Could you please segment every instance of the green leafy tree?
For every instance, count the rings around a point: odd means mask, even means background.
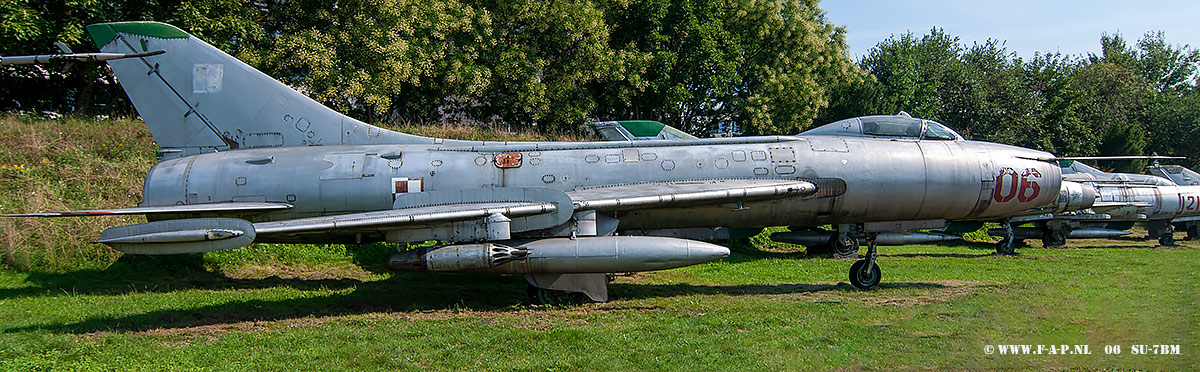
[[[481,96],[484,104],[481,114],[517,125],[532,124],[543,130],[579,131],[598,105],[590,87],[624,80],[624,72],[619,61],[620,56],[609,47],[609,26],[605,22],[603,10],[593,1],[561,1],[549,2],[525,0],[506,2],[484,2],[480,5],[495,13],[495,47],[486,54],[486,63],[494,72],[489,89]]]
[[[253,42],[263,40],[263,31],[257,25],[263,12],[251,2],[236,0],[147,1],[121,0],[92,0],[46,1],[14,0],[0,3],[0,41],[0,55],[19,55],[57,53],[54,42],[62,42],[75,52],[93,52],[96,48],[84,28],[91,23],[137,20],[156,20],[177,24],[227,50],[249,49]],[[132,109],[115,80],[103,65],[79,64],[68,68],[64,65],[10,66],[0,67],[0,109],[9,110],[100,111],[104,113],[132,113]]]
[[[1078,115],[1081,103],[1080,98],[1081,93],[1070,84],[1070,78],[1080,66],[1080,62],[1075,58],[1068,57],[1058,53],[1051,54],[1037,54],[1029,61],[1025,63],[1023,70],[1026,87],[1035,97],[1041,97],[1041,104],[1035,119],[1039,122],[1041,132],[1050,143],[1042,149],[1064,156],[1088,156],[1097,154],[1096,146],[1100,141],[1097,132],[1093,131]]]
[[[634,73],[642,73],[640,78],[626,80],[621,84],[599,87],[602,105],[597,114],[604,116],[653,118],[700,135],[723,124],[737,124],[745,134],[793,133],[810,126],[818,111],[828,105],[829,88],[839,81],[862,79],[862,75],[845,56],[844,30],[829,23],[814,1],[740,1],[719,2],[686,0],[682,1],[655,1],[611,2],[606,5],[609,23],[614,25],[612,44],[623,57],[621,61]]]
[[[332,0],[299,0],[280,3],[270,9],[272,24],[268,31],[276,36],[271,48],[245,54],[245,59],[290,83],[300,87],[315,99],[370,121],[394,115],[408,119],[430,118],[444,100],[454,97],[470,97],[478,95],[488,86],[492,71],[479,63],[480,56],[492,43],[490,13],[452,0],[415,1],[410,0],[356,1]]]

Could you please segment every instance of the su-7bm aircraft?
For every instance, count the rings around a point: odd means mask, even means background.
[[[943,226],[947,219],[990,218],[1054,203],[1060,192],[1061,174],[1050,153],[993,143],[969,141],[937,122],[896,116],[863,117],[830,124],[820,130],[856,136],[774,136],[712,139],[587,142],[479,142],[420,137],[374,127],[333,111],[174,26],[151,22],[90,24],[88,31],[102,52],[123,55],[165,50],[164,54],[107,61],[162,150],[162,160],[147,173],[141,204],[133,208],[11,215],[16,216],[77,216],[145,214],[150,222],[105,230],[98,241],[130,254],[179,254],[235,248],[258,242],[335,243],[446,241],[452,245],[398,252],[386,263],[392,270],[524,274],[538,300],[552,300],[583,294],[595,301],[607,301],[607,273],[657,270],[701,263],[728,256],[728,248],[684,238],[696,229],[853,224],[869,243],[865,258],[852,264],[849,281],[862,289],[877,285],[881,277],[873,241],[879,233]]]

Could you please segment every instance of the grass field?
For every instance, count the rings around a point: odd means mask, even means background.
[[[1017,257],[992,256],[990,247],[977,243],[884,249],[880,260],[885,280],[877,290],[859,291],[843,283],[850,261],[807,257],[802,253],[740,249],[723,261],[681,269],[619,277],[611,286],[612,302],[562,307],[527,306],[523,280],[517,276],[391,274],[380,270],[379,261],[390,247],[313,247],[298,256],[285,253],[296,246],[257,246],[196,256],[155,259],[121,259],[106,269],[50,273],[0,272],[0,368],[8,370],[547,370],[694,370],[1103,369],[1194,370],[1200,368],[1200,277],[1194,268],[1200,260],[1200,244],[1189,242],[1178,248],[1154,248],[1151,242],[1128,240],[1074,242],[1073,249],[1026,249]],[[986,344],[1088,345],[1092,355],[988,355]],[[1131,355],[1131,344],[1180,344],[1180,355]],[[1104,345],[1123,345],[1121,355],[1104,355]]]

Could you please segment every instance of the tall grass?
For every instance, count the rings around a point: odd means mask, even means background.
[[[145,126],[139,120],[68,118],[56,120],[41,120],[31,116],[1,115],[0,120],[0,210],[4,213],[20,213],[134,206],[139,202],[144,174],[155,162],[155,146]],[[23,270],[55,271],[106,266],[121,254],[102,245],[89,243],[105,228],[144,221],[137,217],[106,217],[97,219],[89,218],[26,219],[0,218],[0,246],[4,264]]]
[[[131,207],[139,204],[145,174],[156,162],[157,146],[140,119],[107,119],[68,117],[52,120],[29,115],[0,114],[0,214]],[[91,243],[105,228],[145,222],[143,216],[117,217],[41,218],[0,218],[0,251],[3,265],[24,271],[62,272],[71,270],[104,268],[119,258],[122,254],[104,245]],[[542,141],[578,141],[586,138],[571,135],[545,134],[529,131],[515,133],[493,128],[435,124],[407,124],[389,129],[425,136],[469,140]],[[273,245],[269,249],[248,247],[239,252],[206,255],[205,260],[221,266],[233,256],[245,261],[256,260],[294,262],[294,256],[286,251],[309,252],[328,250],[330,254],[346,251],[343,247],[308,247]],[[315,253],[308,255],[313,261],[326,262],[327,254]]]

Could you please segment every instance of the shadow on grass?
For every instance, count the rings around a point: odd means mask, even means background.
[[[339,280],[266,280],[258,281],[252,280],[202,284],[188,288],[232,289],[285,287],[311,289],[310,293],[288,293],[289,298],[281,300],[263,299],[237,300],[238,293],[230,292],[215,294],[232,300],[216,305],[200,306],[178,310],[161,310],[138,314],[119,316],[98,316],[74,323],[47,323],[4,329],[5,333],[37,331],[41,330],[61,333],[126,332],[227,325],[243,322],[285,320],[290,319],[400,311],[413,312],[432,310],[463,309],[481,311],[500,311],[512,309],[525,299],[525,281],[519,276],[432,274],[395,275],[388,279],[375,281]]]
[[[363,282],[351,279],[332,279],[314,280],[270,278],[258,279],[242,279],[230,278],[221,273],[207,270],[201,255],[158,256],[144,256],[126,255],[104,270],[82,270],[63,273],[31,272],[27,274],[25,281],[34,285],[20,288],[0,288],[0,299],[62,294],[69,295],[118,295],[132,293],[161,293],[194,289],[207,290],[252,289],[270,288],[283,286],[301,289],[329,288],[336,289],[352,287]]]
[[[851,293],[863,291],[846,283],[830,284],[807,284],[803,283],[789,284],[729,285],[697,285],[682,283],[675,284],[612,284],[609,291],[615,299],[635,299],[665,297],[694,294],[742,296],[749,295],[769,295],[815,293],[828,292]],[[873,290],[904,289],[932,289],[947,288],[939,283],[914,282],[885,282],[880,284]]]
[[[102,332],[138,332],[207,327],[236,327],[241,323],[374,313],[407,312],[415,314],[431,310],[460,310],[500,312],[524,309],[526,284],[520,275],[423,274],[398,274],[384,280],[374,281],[340,280],[232,280],[217,278],[201,279],[198,273],[188,273],[191,277],[175,288],[231,289],[283,287],[312,289],[313,293],[287,294],[295,297],[279,300],[261,299],[233,300],[219,304],[176,310],[160,310],[116,317],[100,315],[82,321],[66,323],[43,323],[4,329],[4,333],[40,331],[75,334]],[[611,285],[613,299],[637,299],[697,294],[742,296],[753,295],[820,293],[849,293],[860,291],[846,284],[703,285],[683,284],[633,284],[620,283]],[[887,282],[880,285],[880,289],[906,288],[933,289],[945,287],[935,283],[907,283]],[[113,283],[90,288],[91,293],[122,293],[123,284],[110,278],[96,277]],[[38,295],[45,296],[46,288],[38,288]],[[236,293],[217,294],[234,298]],[[78,276],[70,280],[83,280]]]

